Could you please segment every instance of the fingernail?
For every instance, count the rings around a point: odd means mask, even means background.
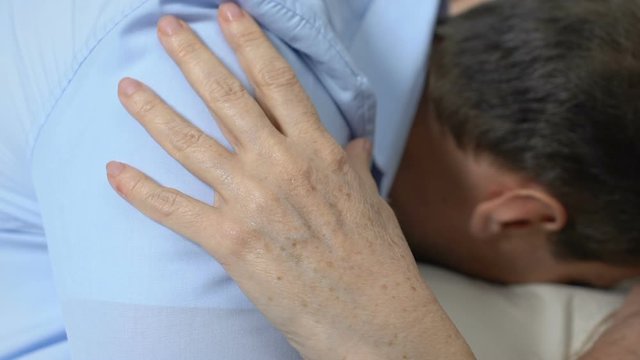
[[[177,19],[176,17],[172,16],[166,16],[159,20],[158,25],[159,29],[164,35],[171,36],[175,34],[183,28],[182,22]]]
[[[232,2],[227,2],[220,5],[220,9],[228,21],[235,21],[243,17],[244,13],[240,7],[236,4]]]
[[[121,80],[120,84],[120,88],[122,92],[123,93],[127,96],[130,96],[140,89],[142,85],[138,81],[131,78],[125,78]]]
[[[119,162],[113,161],[112,161],[107,164],[107,174],[110,176],[115,177],[122,173],[125,168],[125,165]]]

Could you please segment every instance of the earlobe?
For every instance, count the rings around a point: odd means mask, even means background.
[[[560,231],[566,224],[567,218],[564,206],[554,197],[541,189],[527,189],[508,190],[494,198],[479,203],[473,211],[470,223],[470,230],[473,235],[479,238],[485,238],[496,237],[502,233],[521,230],[537,230],[546,234]]]

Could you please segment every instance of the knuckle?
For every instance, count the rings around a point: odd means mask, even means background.
[[[181,125],[174,133],[172,138],[174,147],[177,151],[182,152],[188,151],[194,147],[202,142],[204,134],[201,130],[194,127],[190,126]]]
[[[257,44],[263,43],[267,41],[265,37],[260,30],[256,29],[246,29],[248,30],[239,31],[235,36],[238,45],[245,47],[251,47]]]
[[[141,99],[136,108],[136,113],[142,116],[147,115],[153,112],[156,108],[158,104],[156,100],[149,98],[144,98],[142,99]]]
[[[287,144],[285,141],[281,141],[274,139],[270,141],[268,139],[264,141],[268,147],[270,153],[273,160],[277,163],[276,165],[280,166],[285,165],[292,160],[291,153]]]
[[[234,102],[247,96],[247,91],[241,83],[234,79],[217,77],[206,81],[204,85],[204,90],[208,101],[215,103],[225,103]]]
[[[138,176],[134,178],[129,180],[124,184],[122,193],[125,197],[130,198],[134,197],[135,194],[142,193],[144,192],[143,185],[143,178]]]
[[[347,155],[345,151],[337,147],[327,152],[327,157],[330,169],[334,173],[338,174],[342,174],[346,173],[349,168],[349,160]]]
[[[179,195],[177,191],[172,189],[161,189],[156,191],[152,191],[146,194],[144,198],[147,204],[148,204],[162,216],[166,217],[170,216],[176,212]]]
[[[267,193],[263,192],[255,195],[252,200],[253,200],[249,205],[249,212],[255,214],[266,214],[269,209],[274,207],[275,203],[274,198]]]
[[[248,196],[245,208],[247,216],[255,220],[256,224],[264,220],[264,218],[270,214],[271,209],[277,206],[279,199],[277,195],[260,181],[254,181],[253,184],[248,183],[246,187]]]
[[[197,54],[201,47],[196,41],[188,40],[189,41],[184,41],[176,45],[176,49],[175,54],[177,58],[183,60],[187,59],[192,58],[194,54]]]
[[[284,173],[279,169],[286,169],[289,164],[293,159],[285,143],[282,139],[264,134],[257,134],[253,136],[254,147],[247,147],[242,155],[246,162],[264,169],[264,174],[271,174],[275,179]]]
[[[285,141],[276,137],[257,134],[255,137],[256,146],[251,148],[247,148],[245,155],[247,157],[247,161],[257,164],[279,169],[288,164],[290,160],[290,156]]]
[[[292,69],[286,65],[278,65],[272,66],[266,65],[257,71],[257,76],[259,80],[259,86],[268,89],[291,88],[296,87],[298,83],[298,80],[296,75]]]

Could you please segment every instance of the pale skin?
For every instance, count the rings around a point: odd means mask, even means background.
[[[371,144],[363,139],[352,142],[344,151],[322,127],[314,108],[288,65],[269,43],[253,20],[233,4],[222,4],[219,13],[219,23],[257,93],[255,101],[182,21],[167,16],[159,22],[159,40],[215,116],[222,131],[234,148],[232,153],[183,119],[147,87],[133,79],[123,79],[118,93],[124,106],[165,150],[194,174],[217,191],[214,205],[204,204],[175,190],[163,187],[134,168],[118,163],[109,163],[109,181],[119,194],[146,215],[197,243],[218,260],[260,310],[283,332],[293,346],[307,359],[444,358],[464,359],[473,357],[468,347],[419,275],[416,265],[393,211],[379,195],[369,170]],[[540,209],[554,211],[557,216],[528,232],[535,238],[562,225],[562,209],[536,188],[526,181],[527,189],[514,189],[527,199],[542,200]],[[477,217],[471,216],[481,224],[472,229],[493,239]],[[504,183],[513,186],[513,177]]]

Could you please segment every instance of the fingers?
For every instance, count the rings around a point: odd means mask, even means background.
[[[217,234],[215,230],[218,217],[217,210],[176,190],[163,187],[141,172],[134,168],[117,162],[112,162],[107,165],[108,179],[113,188],[126,200],[146,216],[205,247],[213,234]]]
[[[125,78],[119,83],[119,97],[126,110],[141,123],[149,133],[169,154],[181,163],[192,173],[206,183],[213,187],[219,192],[224,192],[227,186],[230,175],[231,162],[233,155],[219,143],[205,134],[199,129],[184,119],[178,114],[150,89],[136,80]]]
[[[271,43],[254,20],[234,3],[229,2],[221,5],[218,12],[220,25],[227,40],[235,52],[252,85],[256,91],[256,96],[265,110],[277,123],[281,131],[286,135],[296,138],[307,136],[313,137],[324,136],[326,132],[319,120],[313,104],[302,87],[292,69]]]
[[[225,136],[237,150],[244,145],[254,143],[263,139],[267,136],[282,136],[271,124],[258,104],[238,81],[201,41],[185,22],[171,16],[165,16],[158,23],[160,41],[181,70],[189,82],[206,104],[217,119],[220,126]]]

